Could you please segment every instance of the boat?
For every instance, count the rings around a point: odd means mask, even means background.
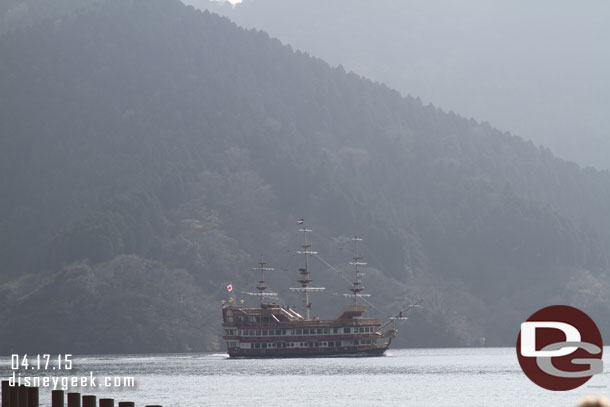
[[[256,286],[257,292],[247,294],[259,296],[260,305],[253,308],[245,307],[243,299],[238,306],[232,297],[226,302],[222,300],[222,311],[224,338],[229,358],[271,358],[294,357],[356,356],[381,356],[389,349],[397,332],[395,321],[406,319],[405,312],[419,305],[416,303],[408,306],[384,323],[378,318],[368,318],[364,316],[367,309],[365,297],[369,294],[363,294],[362,275],[362,267],[366,265],[359,253],[358,244],[362,239],[354,236],[354,257],[350,263],[354,268],[354,280],[351,284],[350,292],[344,295],[352,298],[352,303],[344,307],[336,319],[326,320],[311,316],[312,304],[310,294],[322,291],[326,288],[312,286],[309,257],[316,254],[308,240],[307,234],[312,231],[304,226],[299,231],[303,233],[304,241],[302,248],[298,253],[304,256],[304,267],[299,269],[298,287],[289,289],[301,293],[303,310],[299,314],[295,308],[265,300],[271,297],[276,297],[277,293],[267,292],[268,287],[265,283],[265,272],[274,270],[267,265],[262,256],[257,268],[252,269],[260,272],[260,279]]]

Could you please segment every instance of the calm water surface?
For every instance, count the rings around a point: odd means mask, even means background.
[[[121,355],[75,357],[74,368],[68,375],[75,376],[93,374],[99,376],[135,376],[136,388],[76,388],[72,390],[123,400],[135,401],[136,405],[157,404],[165,406],[344,406],[536,406],[573,407],[582,396],[594,394],[610,395],[610,375],[606,373],[594,377],[581,388],[568,392],[552,392],[541,389],[529,381],[520,370],[513,348],[391,350],[387,356],[368,358],[345,358],[232,360],[221,354]],[[9,357],[1,357],[0,362],[1,375],[4,379],[11,374]],[[41,405],[49,406],[50,390],[41,389]],[[604,357],[605,364],[610,367],[610,362]]]

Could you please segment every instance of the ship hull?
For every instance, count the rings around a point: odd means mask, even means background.
[[[339,318],[332,320],[322,320],[318,319],[306,320],[292,310],[275,304],[264,304],[259,308],[250,308],[231,306],[223,306],[223,325],[225,332],[223,338],[226,342],[227,352],[231,358],[291,358],[353,356],[381,356],[390,347],[395,331],[391,329],[383,332],[380,319],[361,317],[365,310],[364,306],[346,306]]]
[[[229,358],[310,358],[333,357],[368,357],[383,356],[388,348],[365,349],[352,349],[328,351],[304,351],[282,352],[269,351],[265,352],[229,352]]]

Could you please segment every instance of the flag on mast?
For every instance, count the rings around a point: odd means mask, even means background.
[[[227,291],[230,292],[233,290],[232,284],[228,284],[230,285],[227,285]]]

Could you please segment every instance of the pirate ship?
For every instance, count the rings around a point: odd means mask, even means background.
[[[310,294],[326,289],[312,286],[308,256],[317,255],[308,241],[307,234],[312,231],[303,226],[299,231],[303,233],[304,242],[299,253],[304,256],[304,267],[299,269],[299,287],[289,289],[301,293],[303,309],[301,315],[293,308],[265,300],[278,295],[267,291],[264,272],[272,270],[262,259],[254,270],[260,271],[260,279],[256,286],[257,292],[248,294],[259,296],[260,307],[248,308],[243,306],[243,299],[238,306],[233,303],[233,297],[227,305],[223,300],[222,309],[224,336],[229,356],[233,358],[244,357],[250,358],[261,357],[312,357],[345,355],[362,356],[380,356],[389,348],[397,332],[394,321],[407,318],[402,315],[417,304],[410,305],[383,323],[380,319],[363,317],[367,309],[363,303],[368,294],[363,294],[362,275],[361,267],[366,265],[358,250],[359,237],[354,237],[354,256],[351,264],[354,268],[354,280],[351,284],[350,293],[344,295],[352,298],[352,304],[345,306],[337,319],[325,320],[310,316],[312,304]]]

